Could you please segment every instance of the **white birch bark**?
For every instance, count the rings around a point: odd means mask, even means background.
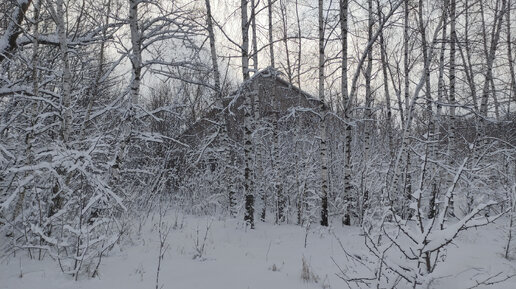
[[[64,4],[63,0],[57,0],[56,12],[57,14],[57,30],[60,46],[61,59],[63,67],[62,76],[62,86],[61,90],[62,112],[63,116],[61,133],[64,143],[68,143],[70,135],[71,127],[71,74],[69,57],[69,53],[65,23],[65,17]]]
[[[279,118],[280,105],[279,96],[275,86],[273,89],[273,99],[275,106],[274,110],[273,123],[273,152],[274,187],[276,198],[276,223],[284,222],[284,217],[285,199],[283,190],[282,171],[281,173],[280,163],[281,157],[280,153],[279,126],[278,122]]]
[[[482,92],[480,108],[480,112],[482,116],[487,117],[488,115],[488,102],[490,91],[490,86],[493,79],[493,67],[497,49],[498,47],[503,17],[506,12],[506,0],[501,0],[501,7],[495,10],[494,21],[491,33],[487,34],[485,30],[485,21],[484,4],[480,2],[481,13],[484,32],[484,39],[486,62],[486,66],[485,79]],[[487,47],[487,35],[491,35],[490,44],[488,49]],[[483,118],[481,118],[481,122],[483,122]]]
[[[454,154],[455,141],[456,103],[456,60],[456,44],[457,40],[456,25],[456,0],[450,0],[450,10],[450,49],[449,72],[449,89],[450,113],[449,126],[448,152],[449,154],[452,166],[454,162],[453,152]]]
[[[438,151],[438,142],[440,138],[440,132],[442,109],[442,104],[445,93],[444,75],[445,65],[445,56],[446,44],[443,40],[441,44],[439,62],[438,88],[437,95],[437,100],[436,111],[434,115],[434,120],[433,135],[432,139],[433,143],[431,147],[430,158],[434,160],[436,159]],[[439,180],[440,178],[434,177],[432,181],[428,212],[427,216],[430,219],[435,217],[437,213],[437,201],[439,189]],[[442,31],[442,39],[447,39],[447,12],[448,10],[445,2],[443,9],[443,18],[445,22]],[[435,175],[436,171],[436,166],[431,164],[431,175]]]
[[[295,3],[295,9],[297,22],[298,34],[298,47],[297,64],[298,62],[297,69],[297,84],[300,91],[302,88],[301,78],[302,48],[302,36],[301,21],[299,11],[299,5],[298,0],[296,0]]]
[[[244,83],[242,90],[244,101],[244,184],[245,206],[245,213],[244,220],[252,230],[254,227],[254,199],[253,176],[253,172],[251,167],[253,162],[252,139],[252,130],[251,101],[252,93],[251,88],[248,82],[249,78],[249,57],[248,53],[249,43],[249,28],[247,0],[241,0],[241,20],[242,42],[241,50],[242,56],[242,71]]]
[[[404,26],[403,33],[404,46],[403,55],[403,65],[404,87],[403,92],[404,90],[404,94],[405,108],[404,106],[405,113],[408,113],[409,107],[410,80],[409,77],[410,68],[409,59],[409,22],[410,18],[409,1],[404,1],[404,21],[403,28]],[[406,120],[406,115],[401,115],[401,121],[403,125]]]
[[[138,10],[141,0],[129,0],[129,23],[131,39],[131,52],[130,58],[132,66],[132,76],[130,86],[130,100],[131,110],[135,110],[133,106],[137,103],[140,91],[141,77],[142,68],[141,35],[139,28],[138,22],[139,12]]]
[[[122,165],[124,153],[131,137],[132,124],[136,111],[136,104],[137,104],[140,92],[142,66],[143,68],[141,47],[142,43],[142,36],[139,30],[138,18],[139,16],[139,6],[142,0],[129,0],[129,11],[128,18],[131,41],[131,52],[129,56],[131,64],[131,80],[129,86],[129,100],[127,104],[128,114],[122,125],[122,138],[115,154],[115,159],[110,172],[116,183],[120,178],[120,169]]]
[[[213,72],[214,84],[217,95],[217,98],[220,98],[221,89],[220,78],[220,73],[218,65],[216,47],[215,36],[213,27],[213,23],[210,0],[205,0],[206,10],[207,15],[206,16],[206,21],[209,40],[210,46],[211,59],[213,68]]]
[[[320,150],[321,172],[321,226],[328,226],[328,170],[327,147],[326,120],[324,108],[325,96],[324,86],[325,78],[325,55],[324,42],[325,38],[324,33],[324,21],[323,16],[324,4],[324,0],[319,0],[318,12],[319,36],[319,99],[323,102],[322,106],[323,110],[319,130],[320,128]]]
[[[249,34],[248,9],[247,4],[249,0],[241,0],[241,31],[242,35],[241,56],[241,62],[243,78],[244,82],[248,80],[250,76],[249,71],[249,56],[248,52],[249,46]]]
[[[320,224],[323,226],[329,226],[328,215],[328,181],[329,177],[328,172],[328,167],[327,144],[327,133],[326,118],[322,116],[320,124],[320,133],[321,141],[320,145],[321,173],[321,190],[322,194],[321,199],[321,219]],[[322,113],[325,114],[324,104],[323,103]]]
[[[513,49],[512,43],[511,24],[511,11],[510,6],[509,6],[506,13],[506,20],[507,28],[506,32],[507,32],[506,36],[507,46],[507,52],[508,62],[511,80],[511,87],[512,91],[511,92],[514,100],[516,103],[516,74],[514,66],[514,62]]]
[[[287,63],[286,68],[286,72],[289,84],[290,85],[293,81],[293,77],[291,61],[289,45],[288,44],[288,26],[287,7],[287,3],[285,3],[285,0],[281,0],[280,3],[280,9],[282,18],[282,22],[283,34],[282,40],[284,47],[285,54],[285,58]]]
[[[464,43],[466,55],[465,60],[463,62],[465,66],[465,70],[471,95],[472,96],[473,104],[475,111],[479,110],[476,85],[474,79],[474,74],[472,62],[472,56],[471,46],[469,38],[469,29],[465,29],[464,34]],[[465,27],[469,27],[470,23],[470,19],[469,14],[470,5],[469,0],[465,0],[465,7],[464,12],[465,20],[464,18],[465,23]]]
[[[364,75],[365,83],[365,120],[364,127],[365,125],[364,140],[364,156],[363,160],[367,160],[369,153],[371,142],[372,116],[372,105],[373,99],[371,85],[371,80],[373,61],[373,46],[371,45],[367,52],[367,58],[366,67]],[[373,32],[373,28],[374,22],[372,0],[368,0],[367,3],[368,23],[367,38],[368,42],[371,42]]]
[[[325,39],[324,32],[324,17],[323,13],[324,5],[324,0],[319,0],[318,5],[318,44],[319,52],[318,77],[319,81],[318,85],[319,98],[321,101],[325,101],[324,93],[325,87],[325,76],[324,72],[325,68],[325,54],[324,43]]]
[[[251,0],[251,16],[252,36],[252,47],[253,55],[252,53],[253,65],[254,72],[255,74],[258,70],[258,50],[257,39],[257,35],[256,16],[257,18],[256,11],[256,5],[257,5],[255,0]]]
[[[344,192],[343,192],[345,204],[343,219],[342,221],[344,225],[351,225],[350,211],[352,198],[351,173],[351,148],[352,138],[351,115],[351,105],[352,101],[349,96],[348,91],[348,58],[348,0],[342,0],[340,4],[340,23],[342,42],[341,77],[341,88],[343,112],[345,124],[345,138],[344,153],[345,157],[344,170]]]
[[[373,128],[373,120],[372,109],[373,99],[371,83],[373,64],[373,45],[369,45],[367,52],[367,57],[366,66],[364,74],[365,84],[365,90],[364,131],[364,135],[363,158],[361,158],[362,172],[365,172],[370,153],[371,141],[371,136]],[[365,182],[362,182],[360,193],[359,204],[358,203],[360,223],[363,218],[367,205],[369,197],[368,188],[365,187]],[[373,8],[373,0],[368,0],[367,3],[368,25],[367,34],[367,39],[368,43],[372,43],[374,19]],[[363,176],[360,180],[364,180]]]
[[[380,53],[382,67],[383,81],[384,94],[386,106],[387,129],[387,133],[389,145],[389,152],[392,159],[394,155],[394,148],[392,119],[392,115],[391,98],[389,88],[389,80],[387,68],[389,64],[388,63],[386,45],[383,31],[379,35],[380,49],[381,49]],[[377,0],[377,14],[379,21],[382,21],[382,14],[380,4]]]
[[[271,67],[275,67],[275,63],[273,35],[273,27],[272,10],[273,12],[272,0],[268,0],[268,31],[269,45],[270,59],[270,63]]]
[[[254,165],[254,180],[255,192],[257,196],[261,197],[264,193],[264,182],[262,172],[262,157],[260,144],[260,140],[262,139],[260,131],[261,127],[260,126],[261,123],[260,118],[260,101],[259,96],[264,94],[260,91],[264,88],[259,87],[252,95],[253,99],[253,104],[254,116],[253,120],[254,126],[254,146],[253,148],[255,156]]]

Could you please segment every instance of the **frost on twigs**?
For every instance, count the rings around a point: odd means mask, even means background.
[[[419,189],[413,193],[410,208],[412,212],[412,218],[407,220],[398,215],[396,209],[391,205],[367,218],[363,225],[364,233],[364,242],[369,254],[359,255],[349,253],[339,240],[340,248],[346,253],[349,263],[343,265],[338,262],[334,261],[340,271],[339,277],[347,283],[368,288],[393,288],[400,284],[414,288],[425,288],[438,277],[434,273],[436,268],[445,260],[447,251],[454,249],[448,245],[454,243],[460,233],[470,229],[487,225],[495,221],[508,211],[507,209],[491,216],[486,213],[488,209],[500,203],[493,201],[480,201],[468,214],[457,220],[448,220],[446,216],[452,203],[452,196],[457,193],[457,187],[465,171],[468,160],[467,157],[456,169],[453,180],[440,201],[439,213],[430,219],[424,211],[423,202],[425,187],[420,183]],[[497,276],[487,276],[483,284],[487,284],[491,280],[505,281]]]
[[[301,279],[306,282],[310,282],[317,283],[319,282],[320,278],[313,270],[313,269],[309,263],[305,258],[303,255],[302,260]]]
[[[207,221],[206,226],[203,233],[200,233],[199,226],[197,226],[196,230],[196,234],[194,242],[194,248],[195,252],[192,258],[195,260],[199,260],[202,261],[206,260],[205,254],[206,254],[207,245],[209,233],[214,220],[210,219],[211,220]]]

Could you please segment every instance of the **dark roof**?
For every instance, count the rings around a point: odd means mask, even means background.
[[[245,83],[242,83],[239,89],[234,91],[224,98],[223,103],[223,107],[216,107],[209,110],[198,120],[183,131],[178,139],[182,141],[188,139],[189,137],[193,137],[202,130],[200,126],[204,127],[210,124],[215,124],[221,112],[232,109],[231,107],[236,104],[239,98],[242,94],[240,93]],[[251,83],[255,81],[260,77],[265,78],[274,77],[274,80],[282,86],[287,87],[306,99],[308,103],[312,104],[323,109],[327,108],[325,104],[322,101],[308,93],[300,89],[283,78],[282,77],[282,73],[272,67],[268,67],[253,74],[253,75],[246,83]]]
[[[315,97],[309,93],[301,89],[288,81],[282,77],[284,74],[275,68],[270,66],[263,69],[253,74],[247,82],[252,82],[259,77],[269,78],[270,77],[274,77],[277,82],[285,86],[287,86],[294,91],[297,92],[311,102],[316,102],[320,104],[320,105],[324,103],[320,99]],[[233,98],[241,91],[238,89],[229,94],[226,98]]]

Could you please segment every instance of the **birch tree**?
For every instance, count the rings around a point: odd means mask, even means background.
[[[241,21],[242,41],[241,50],[242,72],[244,84],[242,88],[242,92],[244,99],[244,182],[245,206],[245,214],[244,219],[249,227],[254,230],[254,196],[253,173],[252,166],[253,160],[252,127],[251,104],[252,94],[246,84],[250,77],[249,72],[249,56],[248,52],[249,46],[249,24],[247,0],[241,0]]]
[[[352,101],[349,96],[348,91],[348,11],[348,0],[341,0],[340,5],[340,23],[342,43],[341,85],[342,101],[343,111],[345,126],[345,142],[344,151],[345,155],[344,174],[344,197],[346,204],[345,213],[343,217],[343,225],[351,225],[350,211],[352,198],[351,173],[351,150],[352,138],[351,113],[351,105]]]
[[[321,176],[321,226],[328,226],[328,161],[327,152],[326,117],[324,114],[320,121],[320,138]],[[318,80],[319,90],[319,98],[324,104],[325,98],[325,37],[324,8],[324,0],[319,0],[318,13],[319,47],[319,76]],[[324,113],[324,107],[322,112]]]
[[[0,40],[0,65],[6,57],[8,58],[11,54],[17,47],[17,40],[21,33],[22,25],[21,25],[27,11],[33,0],[18,0],[16,3],[16,7],[14,7],[14,10],[10,16],[6,30],[4,31]]]

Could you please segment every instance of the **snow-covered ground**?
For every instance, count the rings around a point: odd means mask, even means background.
[[[171,212],[164,223],[173,226],[167,240],[168,247],[161,265],[160,288],[252,289],[279,288],[283,289],[314,288],[349,288],[336,274],[340,271],[333,260],[343,268],[352,268],[336,238],[338,237],[348,252],[360,255],[366,252],[359,228],[335,225],[331,230],[313,225],[307,235],[305,228],[293,225],[276,225],[259,222],[255,230],[246,230],[240,221],[233,219],[215,219],[207,217],[185,216]],[[155,288],[159,245],[157,218],[147,220],[140,234],[134,232],[103,259],[99,276],[95,278],[81,277],[78,282],[60,272],[58,265],[48,257],[43,261],[30,261],[24,253],[3,260],[0,266],[0,288],[19,289],[42,289],[79,288],[83,289],[142,288]],[[483,280],[492,275],[505,276],[516,272],[516,262],[503,259],[502,254],[506,240],[502,230],[503,220],[499,220],[496,224],[470,231],[460,236],[455,244],[450,245],[445,262],[439,265],[430,288],[451,289],[467,288],[476,284],[474,280]],[[197,235],[202,246],[207,225],[212,222],[207,235],[203,257],[194,259]],[[315,280],[306,281],[301,278],[303,257],[309,266]],[[516,289],[516,277],[488,288]],[[305,236],[307,245],[305,249]]]

